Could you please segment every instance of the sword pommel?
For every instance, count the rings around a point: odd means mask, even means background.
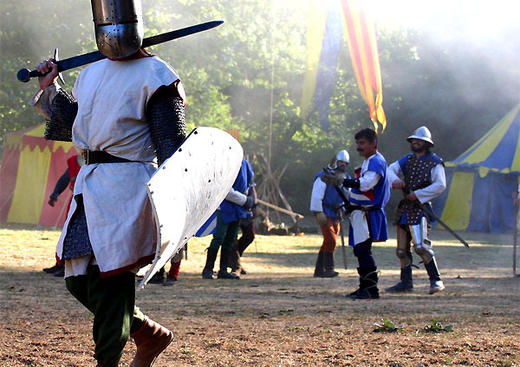
[[[22,82],[28,82],[33,75],[31,75],[31,71],[30,70],[26,68],[23,68],[19,70],[17,74],[17,79]]]

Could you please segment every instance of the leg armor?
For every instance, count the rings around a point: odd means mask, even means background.
[[[422,217],[419,224],[413,225],[409,225],[411,235],[414,246],[415,251],[423,260],[425,264],[429,263],[433,257],[434,253],[431,245],[431,241],[428,239],[429,225],[426,217]]]
[[[425,267],[429,276],[430,284],[429,294],[433,294],[443,290],[445,289],[445,287],[442,280],[441,280],[435,257],[432,257],[431,261],[427,263],[425,263]]]
[[[400,261],[401,268],[405,268],[411,264],[411,245],[410,247],[411,238],[410,234],[402,226],[398,225],[396,230],[397,238],[397,242],[396,255]]]

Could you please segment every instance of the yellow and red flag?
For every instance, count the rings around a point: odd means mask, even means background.
[[[387,124],[385,114],[382,105],[383,101],[381,71],[380,67],[377,43],[374,24],[368,13],[363,7],[361,0],[340,0],[343,10],[345,21],[346,35],[351,59],[361,95],[368,105],[370,116],[376,131],[378,130],[378,123],[382,125],[383,132]]]
[[[303,115],[307,116],[312,104],[316,87],[318,70],[324,37],[325,37],[325,29],[327,18],[327,7],[323,5],[323,1],[319,0],[309,0],[309,5],[307,33],[306,71],[305,69],[301,106]]]

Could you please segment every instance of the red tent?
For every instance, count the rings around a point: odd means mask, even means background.
[[[29,129],[12,133],[6,135],[5,144],[0,170],[0,223],[10,223],[33,224],[47,226],[62,226],[66,218],[67,206],[72,194],[68,188],[62,193],[54,207],[49,206],[47,202],[59,177],[64,173],[67,167],[66,160],[76,153],[71,143],[45,140],[43,136],[45,125],[41,124]]]

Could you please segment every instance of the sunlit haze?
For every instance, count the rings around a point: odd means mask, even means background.
[[[381,0],[368,0],[371,11],[374,15],[376,21],[388,25],[421,29],[427,29],[441,33],[448,30],[457,30],[468,35],[487,37],[518,22],[518,13],[520,9],[520,2],[508,0],[491,1],[449,0],[428,1],[398,0],[393,1]]]

